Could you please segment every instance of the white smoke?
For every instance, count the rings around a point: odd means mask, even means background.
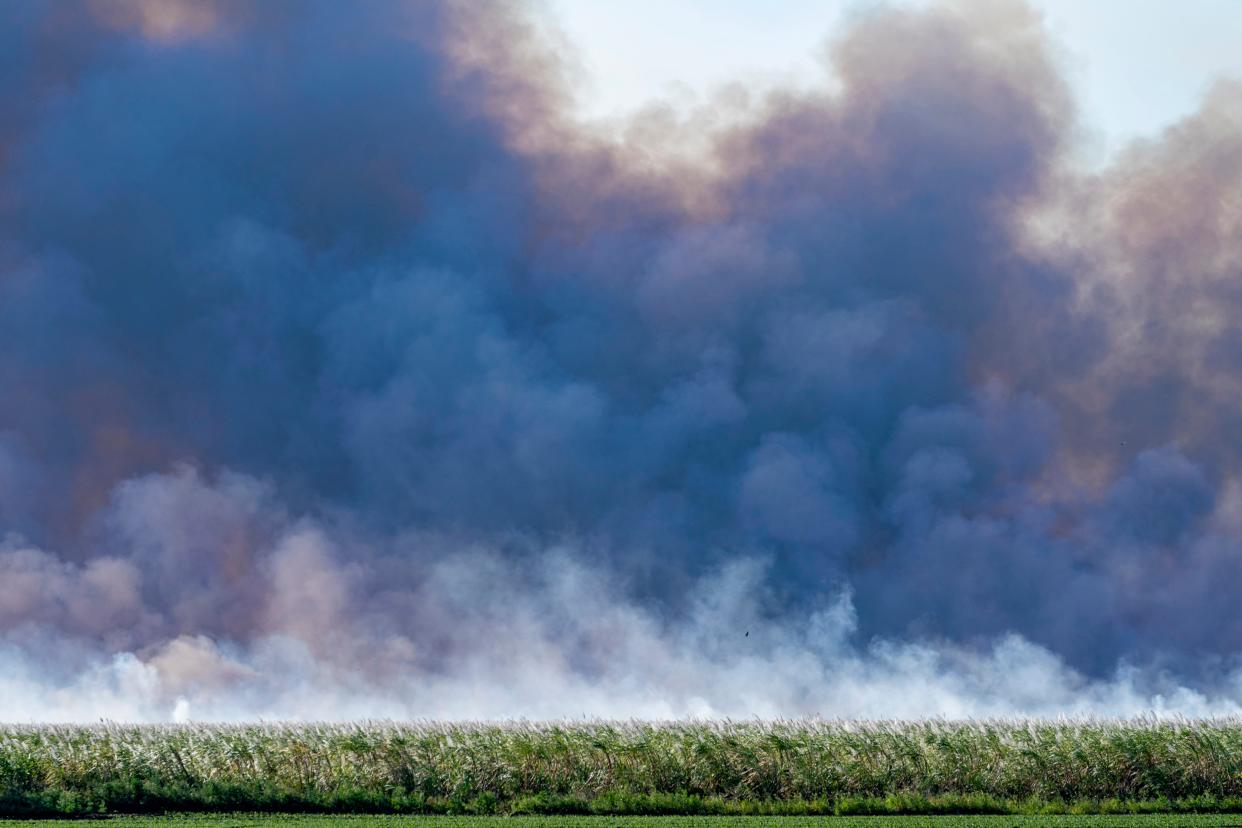
[[[1052,652],[1012,633],[975,648],[929,641],[861,640],[849,585],[804,614],[776,612],[762,557],[736,559],[694,583],[680,613],[664,616],[629,596],[610,571],[589,562],[584,549],[568,544],[518,558],[484,546],[435,554],[423,537],[401,555],[349,548],[326,527],[304,520],[275,521],[263,509],[271,495],[258,482],[226,475],[213,487],[188,467],[173,474],[130,481],[112,507],[117,525],[154,497],[170,507],[156,527],[129,524],[127,539],[139,552],[75,565],[10,540],[0,553],[0,570],[6,574],[4,643],[0,648],[0,720],[10,722],[318,720],[399,719],[778,717],[941,717],[1177,714],[1195,716],[1242,714],[1242,673],[1228,674],[1208,693],[1182,686],[1156,671],[1119,665],[1111,678],[1091,680],[1077,673]],[[207,602],[218,577],[244,581],[253,606]],[[153,532],[161,538],[160,563],[185,581],[170,581],[141,557]],[[221,558],[203,560],[203,550],[225,550],[220,533],[248,539]],[[179,514],[195,524],[196,534],[174,525]],[[127,635],[116,636],[117,618],[131,619]],[[211,612],[244,614],[239,618],[207,621]],[[202,522],[205,507],[215,506],[217,521]]]

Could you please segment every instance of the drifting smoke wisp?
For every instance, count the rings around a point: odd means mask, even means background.
[[[572,118],[573,66],[539,7],[483,3],[15,1],[0,8],[0,531],[0,720],[787,715],[864,716],[1242,713],[1242,616],[1233,610],[1242,571],[1242,89],[1221,82],[1195,115],[1089,175],[1071,165],[1078,120],[1037,15],[1013,1],[870,11],[827,43],[825,91],[740,95],[690,114],[651,109],[614,135]]]

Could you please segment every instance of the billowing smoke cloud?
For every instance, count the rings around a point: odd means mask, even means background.
[[[692,113],[653,109],[608,133],[573,119],[573,63],[541,7],[453,2],[280,3],[16,0],[0,11],[0,529],[0,719],[782,715],[972,715],[1242,711],[1242,449],[1242,88],[1222,82],[1192,117],[1089,174],[1073,166],[1078,117],[1037,15],[1013,1],[870,11],[827,42],[825,90],[732,95]]]

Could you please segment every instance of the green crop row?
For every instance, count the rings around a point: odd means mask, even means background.
[[[1238,817],[1230,815],[1147,814],[1143,815],[1018,815],[1010,816],[970,815],[846,816],[823,818],[810,817],[646,816],[593,817],[561,816],[545,817],[441,816],[341,816],[232,813],[228,814],[175,814],[156,816],[122,816],[109,819],[109,828],[1238,828]],[[63,828],[63,822],[32,820],[14,824],[14,828]]]
[[[663,813],[804,814],[949,812],[1016,813],[1078,809],[1242,811],[1242,720],[848,722],[842,721],[495,723],[363,723],[332,725],[0,726],[0,814],[233,810],[434,813]]]

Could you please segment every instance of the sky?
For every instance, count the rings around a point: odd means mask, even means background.
[[[1242,82],[1231,78],[1232,5],[1060,5],[988,0],[826,6],[654,6],[435,0],[343,4],[332,0],[18,0],[0,5],[0,722],[378,719],[1242,715],[1242,305]]]
[[[550,0],[553,14],[578,52],[583,71],[578,107],[586,118],[606,118],[632,112],[658,101],[681,103],[710,97],[716,89],[738,81],[811,85],[822,84],[829,75],[823,59],[825,38],[856,16],[882,4],[873,0],[786,0],[776,3],[753,0],[683,0],[673,3],[644,0],[622,3],[599,0]],[[1213,81],[1222,76],[1242,77],[1242,15],[1235,0],[1190,0],[1176,3],[1157,0],[1038,0],[1032,3],[1054,37],[1061,67],[1073,84],[1089,136],[1082,149],[1085,160],[1098,165],[1134,138],[1149,138],[1195,109]],[[926,5],[925,0],[906,0],[903,5]]]

